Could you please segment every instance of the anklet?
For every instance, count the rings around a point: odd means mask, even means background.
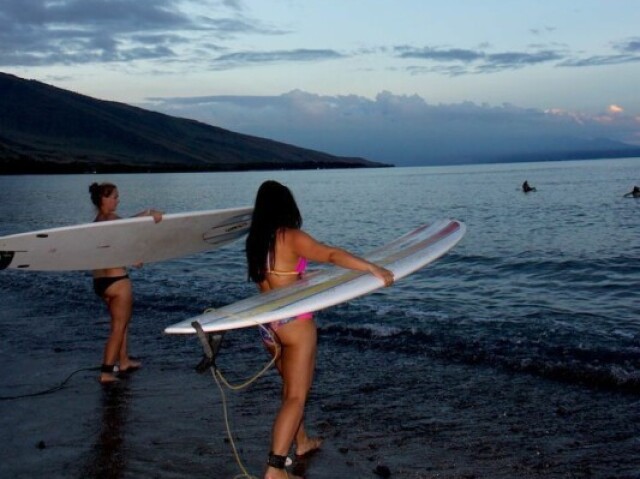
[[[284,469],[286,464],[287,458],[287,456],[281,455],[276,455],[271,452],[270,451],[268,458],[267,465],[274,468],[279,469]]]

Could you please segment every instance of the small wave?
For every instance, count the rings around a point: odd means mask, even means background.
[[[497,367],[516,373],[533,374],[547,379],[573,383],[596,389],[611,389],[640,394],[640,349],[633,347],[609,349],[601,347],[591,348],[587,346],[577,347],[556,346],[539,338],[533,339],[520,335],[509,337],[483,337],[467,338],[434,328],[428,331],[411,328],[390,327],[373,324],[346,325],[334,323],[320,328],[321,335],[333,342],[349,347],[378,349],[386,353],[391,351],[416,356],[421,355],[461,363]]]
[[[633,266],[635,259],[628,256],[620,256],[600,258],[591,256],[582,258],[578,257],[568,258],[559,257],[550,259],[535,254],[530,252],[526,252],[512,257],[503,257],[496,261],[496,270],[504,272],[509,272],[516,271],[520,272],[527,271],[535,271],[539,273],[570,272],[575,274],[587,271],[600,272],[605,275],[616,274],[629,274],[635,272]]]

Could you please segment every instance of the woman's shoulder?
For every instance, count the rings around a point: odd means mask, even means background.
[[[292,241],[296,241],[302,239],[313,238],[309,234],[302,230],[298,228],[292,228],[286,227],[279,230],[282,235],[283,239],[287,242]]]
[[[303,251],[316,245],[317,241],[310,235],[301,229],[293,228],[284,228],[280,230],[282,234],[279,239],[281,245],[287,249],[293,251]]]
[[[119,219],[121,218],[117,215],[113,213],[107,215],[99,214],[95,217],[94,222],[110,221]]]

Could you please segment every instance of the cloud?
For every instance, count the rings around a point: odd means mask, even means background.
[[[602,66],[623,64],[640,62],[640,38],[632,38],[624,41],[613,44],[613,48],[615,52],[607,55],[595,55],[584,58],[578,58],[568,59],[557,66],[564,67],[583,67]]]
[[[283,34],[280,30],[264,26],[260,22],[243,17],[241,2],[228,0],[221,3],[190,0],[3,0],[0,4],[0,66],[27,66],[61,64],[73,64],[154,59],[171,59],[179,55],[183,58],[196,56],[195,52],[215,39],[221,40],[248,33],[274,35]],[[198,14],[196,9],[207,3],[215,16]]]
[[[556,27],[546,26],[545,27],[539,28],[533,28],[529,30],[533,35],[538,36],[544,35],[550,33],[552,33],[556,31]]]
[[[598,138],[609,138],[619,141],[636,141],[640,130],[640,121],[619,110],[610,110],[594,116],[554,109],[546,111],[522,108],[507,104],[497,107],[466,102],[446,105],[431,105],[418,95],[395,95],[389,92],[381,92],[373,100],[358,95],[324,96],[296,90],[279,96],[217,96],[182,98],[151,98],[141,106],[177,116],[196,119],[219,127],[339,155],[365,157],[373,160],[403,165],[443,164],[466,161],[486,161],[516,154],[556,151],[569,147],[583,147]]]
[[[617,50],[627,53],[640,53],[640,38],[633,38],[622,42],[618,43],[614,46]]]
[[[239,11],[243,11],[244,9],[243,2],[240,0],[223,0],[223,4],[228,7],[234,10]]]
[[[0,66],[20,67],[142,61],[166,65],[188,65],[191,71],[208,69],[223,70],[284,63],[315,62],[369,56],[375,56],[377,69],[394,69],[399,60],[408,74],[434,74],[452,76],[493,73],[545,64],[562,67],[586,67],[638,62],[640,58],[640,38],[632,37],[607,45],[612,53],[587,56],[572,54],[569,49],[552,43],[531,45],[521,50],[495,51],[486,41],[473,48],[430,46],[415,46],[361,45],[352,51],[340,51],[319,45],[311,45],[306,48],[293,48],[252,50],[245,47],[238,49],[233,46],[234,41],[244,36],[278,36],[294,33],[289,30],[266,24],[250,15],[250,8],[241,0],[1,0],[0,5]],[[530,31],[537,37],[553,33],[555,28],[547,26]]]
[[[547,50],[533,53],[511,52],[507,52],[487,55],[487,64],[495,66],[502,66],[508,68],[531,65],[548,62],[562,58],[562,55],[556,52]]]
[[[548,49],[529,52],[520,52],[512,51],[493,53],[488,53],[482,50],[474,50],[454,48],[446,49],[432,47],[416,48],[405,46],[399,46],[394,49],[398,58],[423,60],[438,64],[429,66],[413,65],[407,67],[407,71],[414,74],[423,73],[439,73],[451,76],[457,76],[467,74],[491,73],[522,68],[543,63],[548,63],[563,59],[565,55],[557,51]]]
[[[485,53],[471,50],[459,49],[439,49],[428,47],[418,49],[405,46],[395,48],[401,58],[408,58],[441,61],[460,61],[466,63],[485,58]]]
[[[303,62],[327,60],[343,58],[345,56],[333,50],[296,49],[287,51],[283,50],[278,51],[256,52],[238,52],[221,55],[213,60],[213,64],[216,69],[227,69],[255,64],[277,63],[288,62]]]
[[[567,60],[559,64],[560,67],[585,67],[602,66],[622,64],[640,62],[640,55],[620,54],[616,55],[601,55],[584,58]]]
[[[415,64],[406,67],[406,71],[412,74],[420,74],[433,73],[454,76],[493,73],[509,70],[519,69],[540,64],[550,64],[557,67],[590,67],[622,64],[640,62],[640,38],[631,38],[626,40],[612,44],[613,51],[609,54],[596,55],[581,57],[570,53],[565,46],[561,49],[545,47],[541,45],[532,45],[533,51],[509,51],[492,53],[482,49],[467,49],[455,48],[398,46],[394,48],[395,57],[406,60],[417,60],[427,62],[427,65]]]

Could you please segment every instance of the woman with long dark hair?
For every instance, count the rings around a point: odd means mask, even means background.
[[[289,189],[276,181],[266,181],[260,186],[256,198],[251,227],[246,243],[249,278],[264,292],[292,284],[303,275],[307,260],[325,263],[331,263],[344,268],[369,272],[382,280],[386,287],[393,283],[393,273],[339,248],[322,244],[300,229],[302,225],[302,219],[294,198]],[[261,331],[265,345],[272,355],[276,355],[276,366],[283,380],[282,403],[273,425],[271,449],[268,459],[265,479],[286,479],[285,463],[291,446],[295,441],[295,455],[301,456],[318,449],[322,439],[308,436],[303,425],[304,407],[312,384],[316,353],[317,333],[312,314],[308,313],[295,317],[270,323]]]
[[[133,302],[132,285],[125,267],[116,267],[93,270],[93,283],[95,294],[105,301],[110,313],[110,333],[105,347],[99,380],[103,384],[118,381],[117,372],[129,372],[140,368],[141,363],[131,358],[128,353],[127,344],[127,337],[128,327],[132,314],[132,306]],[[120,218],[115,212],[119,203],[119,195],[117,187],[111,183],[92,183],[89,188],[92,202],[98,211],[94,222],[115,220]],[[152,216],[157,224],[162,218],[162,212],[150,208],[134,216]]]

